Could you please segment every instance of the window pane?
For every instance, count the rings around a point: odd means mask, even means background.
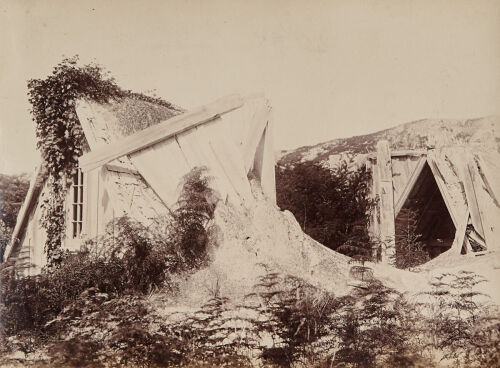
[[[73,179],[72,212],[72,234],[73,238],[78,237],[82,231],[83,225],[83,200],[84,196],[83,189],[83,173],[79,169],[76,174],[73,175]]]

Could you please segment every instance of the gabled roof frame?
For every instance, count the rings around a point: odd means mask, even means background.
[[[117,158],[133,153],[197,126],[214,120],[222,115],[232,111],[243,106],[244,102],[242,98],[238,95],[232,95],[225,98],[218,100],[211,104],[203,106],[198,108],[173,117],[158,124],[137,132],[114,143],[98,148],[91,152],[80,157],[80,166],[82,171],[86,172],[104,165]]]
[[[426,164],[427,160],[426,156],[421,156],[419,161],[410,178],[395,206],[395,216],[396,218],[403,207],[409,196],[417,180]]]

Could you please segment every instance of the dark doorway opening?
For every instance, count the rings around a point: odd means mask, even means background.
[[[396,240],[396,253],[401,244],[398,244],[399,239],[407,235],[408,231],[414,232],[416,240],[425,244],[425,248],[431,259],[450,249],[453,242],[456,230],[438,186],[429,165],[426,162],[423,169],[410,192],[408,198],[400,211],[397,215],[395,220]]]

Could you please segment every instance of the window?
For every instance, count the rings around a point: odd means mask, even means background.
[[[72,200],[72,237],[77,238],[81,234],[83,226],[83,197],[84,199],[83,173],[79,168],[77,172],[73,177],[72,191],[73,195]]]

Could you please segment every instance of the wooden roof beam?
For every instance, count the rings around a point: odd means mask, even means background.
[[[395,218],[399,213],[401,209],[402,209],[417,181],[427,161],[426,156],[421,157],[408,182],[395,207]]]
[[[243,106],[244,102],[242,98],[238,95],[230,95],[230,96],[220,99],[212,103],[173,117],[158,124],[147,128],[106,146],[97,149],[80,157],[79,161],[81,170],[85,172],[102,166],[119,157],[133,153],[159,142],[165,140],[185,131],[218,118],[222,115],[239,108]]]
[[[456,216],[457,215],[454,211],[448,192],[444,178],[440,171],[437,163],[433,157],[428,157],[427,161],[431,170],[437,185],[441,193],[441,195],[444,201],[450,215],[453,221],[455,228],[457,229],[459,225]]]
[[[391,157],[412,156],[424,156],[429,152],[426,150],[394,150],[396,151],[391,151]],[[367,159],[376,160],[377,156],[377,152],[372,152],[367,155]]]

